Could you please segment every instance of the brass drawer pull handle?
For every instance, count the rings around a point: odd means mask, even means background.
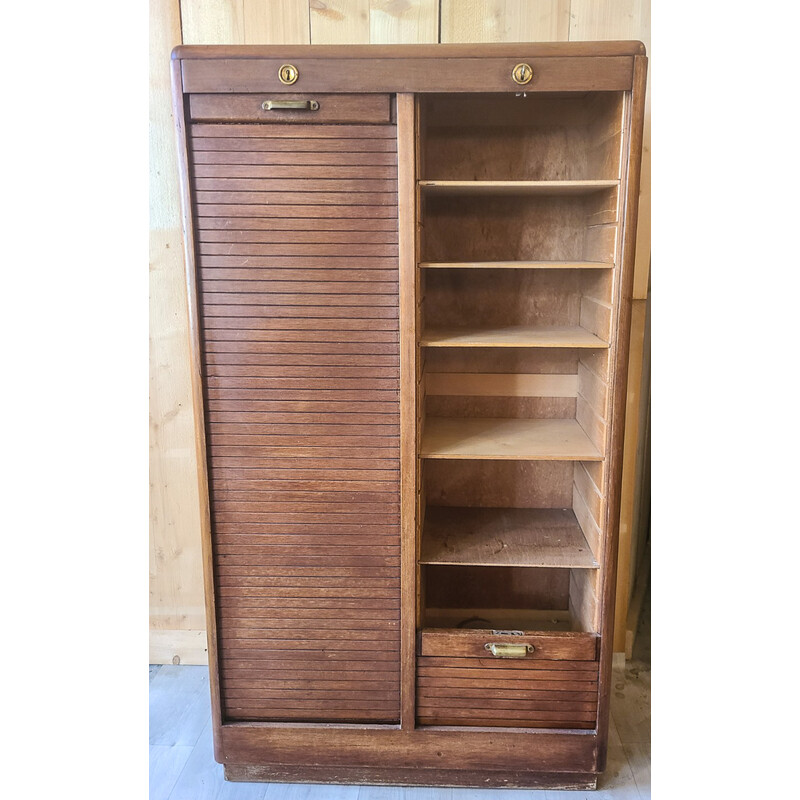
[[[267,100],[262,103],[262,109],[266,111],[273,110],[308,110],[315,111],[319,109],[319,102],[315,100]]]
[[[484,646],[486,650],[490,651],[494,657],[503,658],[524,658],[529,653],[534,652],[534,646],[527,644],[486,643]]]

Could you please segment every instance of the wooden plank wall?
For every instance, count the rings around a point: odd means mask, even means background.
[[[280,0],[150,0],[151,278],[150,325],[151,366],[150,371],[150,537],[151,663],[206,664],[198,504],[189,370],[188,335],[174,137],[169,86],[169,53],[176,44],[397,43],[551,41],[613,39],[640,39],[650,51],[650,0]],[[633,578],[631,566],[637,539],[634,524],[639,433],[642,427],[642,366],[650,258],[650,106],[648,89],[639,230],[635,274],[631,362],[624,466],[618,594],[615,651],[624,651],[627,608]]]

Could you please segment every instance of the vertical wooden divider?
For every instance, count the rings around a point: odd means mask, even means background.
[[[403,729],[413,728],[415,723],[415,658],[417,530],[416,497],[416,412],[416,254],[415,103],[413,94],[397,94],[397,114],[399,263],[400,392],[401,558],[401,725]]]

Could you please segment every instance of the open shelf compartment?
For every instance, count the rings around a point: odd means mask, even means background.
[[[591,181],[620,179],[621,135],[623,120],[623,94],[618,92],[558,94],[557,93],[520,93],[453,95],[431,94],[421,99],[421,116],[424,129],[421,178],[432,181]]]
[[[572,509],[485,508],[432,506],[427,509],[423,531],[420,563],[477,566],[511,566],[597,568],[598,564]]]
[[[536,349],[472,347],[434,347],[425,349],[422,378],[420,385],[422,428],[420,455],[424,460],[490,460],[599,461],[604,458],[607,429],[609,386],[609,354],[607,349],[551,348]]]
[[[425,347],[473,347],[608,348],[611,336],[611,312],[614,288],[612,270],[521,270],[455,269],[425,270],[423,324],[418,343]]]
[[[605,474],[604,462],[534,461],[433,461],[424,462],[422,474],[422,521],[420,551],[425,627],[440,628],[476,627],[596,632],[604,506],[601,490]]]

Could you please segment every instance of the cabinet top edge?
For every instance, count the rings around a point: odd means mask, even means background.
[[[436,58],[478,58],[487,56],[552,57],[589,57],[646,55],[645,45],[640,41],[625,41],[564,42],[463,44],[354,45],[179,45],[172,50],[172,59],[240,59],[317,57],[324,58],[371,59]]]

